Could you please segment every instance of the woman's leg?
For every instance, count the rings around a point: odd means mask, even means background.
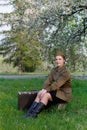
[[[35,99],[29,108],[27,112],[24,116],[24,118],[26,118],[30,116],[30,115],[34,110],[40,101],[40,94],[38,93]]]
[[[41,98],[40,100],[40,96],[39,93],[38,93],[34,101],[36,102],[40,102]]]
[[[52,97],[51,97],[50,93],[46,92],[48,93],[45,93],[43,97],[41,98],[40,103],[41,101],[44,105],[45,103],[45,107],[48,103],[48,101],[52,101]]]
[[[36,98],[31,106],[28,111],[26,115],[24,116],[27,117],[37,117],[38,113],[40,113],[41,109],[42,110],[46,105],[47,107],[48,101],[52,101],[52,98],[50,93],[46,92],[41,98],[41,95],[38,93]]]
[[[37,117],[37,116],[42,110],[42,108],[43,110],[46,105],[47,107],[48,101],[52,101],[52,96],[51,98],[50,92],[49,94],[48,92],[44,94],[42,98],[38,95],[37,96],[35,100],[34,99],[34,104],[37,103],[36,107],[33,107],[32,111],[29,111],[25,117],[34,117],[32,118],[36,117]],[[32,106],[31,105],[31,107],[32,107]]]
[[[46,106],[48,103],[48,101],[52,101],[52,98],[50,93],[47,92],[41,97],[40,93],[37,94],[37,96],[34,101],[39,103],[40,102],[44,103]]]
[[[48,101],[52,101],[52,97],[51,97],[50,93],[47,92],[47,93],[44,94],[43,97],[40,99],[40,102],[38,104],[35,109],[33,109],[32,113],[30,114],[29,117],[32,117],[34,118],[37,117],[38,114],[44,109],[45,106],[47,106],[48,103]],[[38,100],[35,100],[35,102]],[[37,99],[37,98],[36,98]]]

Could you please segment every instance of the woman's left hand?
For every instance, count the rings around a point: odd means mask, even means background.
[[[41,98],[42,98],[47,91],[48,90],[42,89]]]

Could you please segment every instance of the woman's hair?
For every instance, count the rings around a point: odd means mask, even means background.
[[[62,56],[65,61],[66,59],[65,54],[63,52],[59,51],[57,51],[55,56]]]

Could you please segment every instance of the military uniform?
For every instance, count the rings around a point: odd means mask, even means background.
[[[52,69],[51,73],[48,77],[43,86],[43,88],[47,90],[48,92],[55,91],[56,91],[56,97],[57,97],[67,102],[70,102],[72,98],[72,92],[71,81],[71,77],[69,72],[65,65],[64,66],[60,68],[56,67]]]

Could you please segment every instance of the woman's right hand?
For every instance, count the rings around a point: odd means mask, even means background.
[[[38,95],[41,99],[43,96],[47,91],[48,90],[43,89],[39,91],[38,94]]]

